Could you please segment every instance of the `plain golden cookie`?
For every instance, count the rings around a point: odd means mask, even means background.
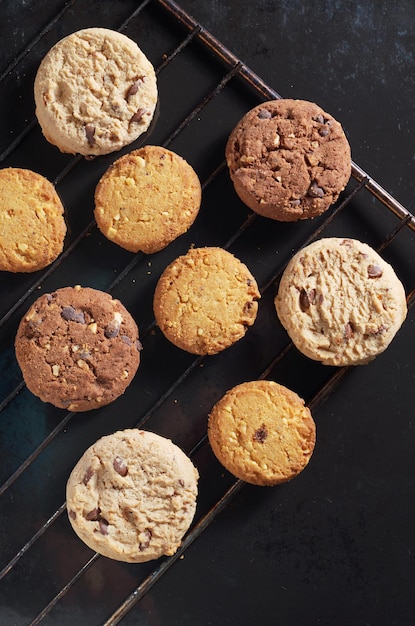
[[[327,365],[342,366],[365,364],[384,351],[395,336],[406,317],[407,309],[404,287],[393,269],[378,253],[365,243],[352,239],[332,237],[320,239],[302,249],[291,259],[282,276],[275,302],[278,317],[296,347],[308,357]]]
[[[154,146],[145,146],[122,157],[112,164],[98,183],[95,193],[95,219],[100,230],[111,241],[132,252],[152,253],[162,249],[190,228],[198,213],[201,201],[201,186],[197,175],[191,166],[179,155],[162,147]]]
[[[337,199],[349,180],[351,173],[351,153],[349,144],[340,123],[314,103],[301,100],[281,99],[264,102],[246,113],[230,134],[226,147],[226,156],[230,177],[241,200],[254,211],[263,216],[281,221],[295,221],[315,217],[327,210]]]
[[[163,333],[173,344],[186,351],[200,355],[215,354],[229,347],[244,336],[247,330],[256,319],[260,295],[256,281],[246,265],[229,252],[219,247],[191,248],[187,254],[179,257],[164,270],[156,286],[154,297],[154,312],[157,323]]]
[[[243,383],[230,390],[216,403],[210,414],[208,424],[208,434],[210,445],[219,462],[235,476],[247,482],[257,485],[270,486],[285,482],[295,477],[306,467],[314,450],[316,433],[315,424],[309,409],[304,405],[304,401],[294,392],[272,381],[261,380]]]
[[[59,41],[52,47],[41,62],[35,78],[34,91],[37,118],[45,138],[63,152],[88,156],[95,156],[113,152],[132,142],[147,130],[153,117],[157,101],[157,84],[153,66],[133,40],[118,32],[104,28],[86,28],[73,33]]]
[[[66,228],[63,205],[52,183],[39,174],[29,170],[17,168],[5,168],[0,171],[0,270],[14,272],[34,272],[47,266],[55,260],[62,251],[66,232]]]
[[[90,548],[107,557],[124,562],[142,562],[152,560],[164,555],[171,556],[176,552],[193,519],[196,506],[198,472],[186,454],[170,440],[151,432],[135,429],[127,429],[102,437],[85,452],[71,473],[67,483],[67,505],[68,517],[75,532]]]

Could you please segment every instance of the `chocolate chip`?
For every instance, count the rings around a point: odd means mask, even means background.
[[[244,308],[244,312],[248,312],[252,309],[253,305],[253,302],[251,301],[249,301],[245,303]]]
[[[95,126],[91,125],[92,124],[87,124],[85,127],[85,132],[87,141],[90,146],[94,145],[96,142],[94,135],[95,135]]]
[[[120,322],[116,320],[114,320],[108,324],[105,329],[104,332],[105,337],[111,339],[109,338],[114,338],[119,335],[120,326]]]
[[[102,535],[108,535],[108,528],[109,524],[108,521],[103,518],[102,518],[100,519],[99,520],[99,529]]]
[[[297,206],[300,205],[301,201],[300,199],[294,199],[290,200],[290,201],[293,206]]]
[[[258,118],[261,119],[270,119],[272,116],[271,112],[270,112],[266,109],[260,109],[258,112]]]
[[[139,86],[139,82],[137,81],[131,85],[127,92],[126,97],[127,100],[138,92]]]
[[[318,185],[316,181],[313,181],[310,186],[308,192],[309,195],[313,197],[320,198],[324,196],[325,194],[324,189]]]
[[[181,487],[184,488],[185,484],[185,483],[183,479],[179,479],[178,482]]]
[[[303,289],[305,288],[301,289],[299,299],[300,309],[304,312],[310,308],[310,302],[309,297],[305,289]]]
[[[130,119],[130,123],[133,122],[139,122],[143,119],[142,118],[146,111],[144,108],[139,108]]]
[[[121,457],[117,456],[116,456],[113,462],[113,466],[115,471],[121,476],[124,477],[126,476],[128,472],[128,468],[125,462]]]
[[[40,326],[42,322],[42,320],[29,320],[25,329],[25,335],[28,339],[32,339],[36,336],[40,336],[41,332],[40,331]]]
[[[141,533],[139,537],[143,539],[143,540],[139,542],[139,550],[142,551],[146,550],[149,547],[152,535],[151,530],[147,529]]]
[[[265,443],[264,442],[268,436],[268,431],[265,424],[263,424],[260,428],[256,430],[253,437],[254,441],[257,441],[261,443]]]
[[[123,343],[130,346],[133,343],[131,339],[126,335],[121,335],[120,337]]]
[[[69,305],[62,308],[61,316],[68,321],[72,321],[80,323],[85,324],[85,317],[83,311],[78,311],[73,307]]]
[[[75,511],[71,510],[69,510],[68,514],[71,519],[74,520],[75,520],[77,516]]]
[[[324,119],[322,115],[320,114],[317,115],[317,116],[313,118],[315,121],[321,124],[324,124]]]
[[[90,467],[88,467],[83,478],[83,484],[86,485],[92,477],[94,474],[94,470]]]
[[[354,327],[352,323],[350,322],[348,322],[345,326],[345,332],[344,330],[345,339],[348,340],[351,338],[354,332]]]
[[[137,340],[136,343],[136,347],[138,351],[142,351],[143,350],[143,346],[141,342],[142,341]]]
[[[313,287],[308,293],[308,297],[309,301],[310,304],[314,304],[316,299],[316,291]]]
[[[330,133],[330,129],[326,126],[324,126],[320,128],[319,131],[320,136],[325,137]]]
[[[101,509],[98,507],[97,507],[93,509],[85,515],[86,520],[91,521],[96,521],[100,520]]]
[[[367,269],[368,277],[371,278],[379,278],[383,275],[383,271],[382,268],[376,265],[368,265]]]

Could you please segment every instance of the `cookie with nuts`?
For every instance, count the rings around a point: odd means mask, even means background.
[[[87,449],[72,471],[67,483],[67,509],[69,520],[76,534],[92,549],[106,557],[125,562],[144,562],[158,558],[163,555],[171,556],[176,552],[193,519],[196,507],[198,472],[187,455],[170,440],[151,432],[135,429],[127,429],[103,437]]]
[[[65,153],[80,154],[91,157],[113,152],[132,142],[147,130],[153,118],[157,101],[157,84],[153,66],[135,42],[121,33],[105,28],[86,28],[73,33],[57,42],[44,57],[37,72],[34,85],[34,93],[37,118],[46,139]]]
[[[113,401],[123,393],[131,382],[139,366],[141,345],[138,338],[138,328],[133,318],[120,301],[99,290],[77,286],[61,288],[52,293],[44,294],[34,302],[19,324],[15,342],[16,357],[28,389],[42,400],[69,411],[80,412],[98,408]]]
[[[66,232],[66,225],[64,217],[64,208],[60,198],[52,183],[40,174],[26,169],[9,167],[0,170],[0,270],[14,272],[33,272],[45,268],[55,260],[62,251]]]
[[[358,240],[334,237],[320,239],[302,249],[291,259],[282,276],[275,302],[278,317],[295,345],[303,354],[326,365],[341,366],[365,364],[384,351],[395,336],[406,317],[407,309],[404,287],[392,267],[371,247]]]
[[[200,355],[215,354],[229,347],[242,338],[256,319],[260,295],[257,283],[247,266],[229,252],[219,247],[190,248],[186,254],[179,257],[164,270],[156,286],[153,305],[156,322],[166,337],[178,347],[191,353]]]
[[[231,132],[226,145],[226,158],[230,176],[237,194],[246,205],[260,215],[280,221],[294,221],[316,217],[328,209],[337,199],[340,193],[345,187],[351,175],[351,153],[349,143],[339,122],[314,103],[302,100],[283,99],[265,102],[248,111]]]
[[[208,424],[208,438],[213,451],[219,462],[235,476],[249,483],[262,486],[272,486],[290,480],[299,474],[308,464],[315,446],[316,432],[315,424],[309,409],[295,392],[273,381],[265,380],[244,382],[229,390],[215,405],[210,414]]]
[[[188,162],[179,155],[163,147],[146,145],[123,156],[114,162],[103,175],[95,189],[95,219],[100,230],[109,240],[132,252],[153,253],[162,249],[188,230],[196,218],[199,211],[201,200],[201,186],[197,174]]]

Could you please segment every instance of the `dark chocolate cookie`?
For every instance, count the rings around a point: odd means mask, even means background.
[[[282,99],[263,103],[250,110],[238,123],[229,137],[226,148],[226,157],[230,175],[237,194],[244,203],[260,215],[280,221],[294,221],[315,217],[327,210],[337,199],[349,180],[351,173],[351,156],[350,147],[341,125],[331,116],[314,103],[300,100]]]
[[[15,342],[16,356],[28,389],[42,400],[58,407],[79,412],[94,409],[110,403],[123,393],[135,375],[140,361],[140,347],[137,325],[120,301],[112,298],[109,294],[90,288],[74,287],[61,288],[50,294],[45,294],[36,300],[20,323]]]

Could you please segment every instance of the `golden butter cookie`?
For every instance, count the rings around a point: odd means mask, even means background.
[[[64,207],[52,183],[39,174],[27,169],[15,168],[0,169],[0,270],[14,272],[34,272],[47,266],[55,260],[62,251],[66,232],[66,226],[64,218]]]
[[[106,154],[118,150],[136,139],[147,130],[153,117],[157,101],[157,84],[153,66],[133,40],[118,32],[104,28],[86,28],[73,33],[59,41],[51,48],[42,61],[37,72],[34,85],[34,93],[37,117],[45,138],[63,152],[91,156]]]
[[[265,102],[249,111],[238,123],[230,134],[226,147],[226,157],[230,175],[237,194],[246,205],[260,215],[280,221],[294,221],[315,217],[327,210],[337,199],[349,180],[351,173],[351,156],[350,147],[340,123],[314,103],[301,100],[283,99]]]
[[[143,562],[158,558],[163,555],[171,556],[176,552],[193,519],[196,507],[198,472],[184,452],[170,440],[151,432],[135,429],[127,429],[101,438],[85,452],[71,473],[67,483],[67,505],[68,517],[75,532],[90,548],[107,557],[124,562]]]
[[[314,450],[316,433],[315,423],[308,408],[304,405],[304,401],[294,392],[272,381],[261,380],[243,383],[229,390],[215,405],[210,414],[208,424],[208,438],[213,451],[219,462],[235,476],[247,482],[257,485],[270,486],[285,482],[297,476],[307,465]]]
[[[95,193],[95,219],[100,230],[111,241],[132,252],[142,251],[148,254],[161,250],[179,236],[187,231],[193,223],[199,211],[201,200],[201,187],[199,179],[192,167],[180,156],[162,147],[154,146],[145,146],[122,157],[113,163],[98,183]]]
[[[114,299],[107,293],[95,289],[77,286],[61,288],[52,293],[43,295],[35,301],[19,324],[15,342],[16,357],[28,389],[42,400],[58,407],[78,412],[96,409],[113,401],[124,392],[132,380],[139,366],[141,345],[138,339],[138,329],[134,320],[119,300]]]
[[[166,337],[179,348],[195,354],[215,354],[229,347],[244,336],[248,328],[256,319],[260,295],[256,281],[245,264],[226,250],[217,247],[191,248],[187,254],[179,257],[164,270],[156,286],[154,297],[154,312],[157,324]]]
[[[309,358],[320,361],[324,364],[336,366],[358,365],[367,363],[387,348],[405,319],[407,308],[404,288],[391,266],[375,251],[368,245],[357,240],[344,238],[323,238],[301,249],[290,261],[281,279],[275,304],[278,316],[296,347]]]

